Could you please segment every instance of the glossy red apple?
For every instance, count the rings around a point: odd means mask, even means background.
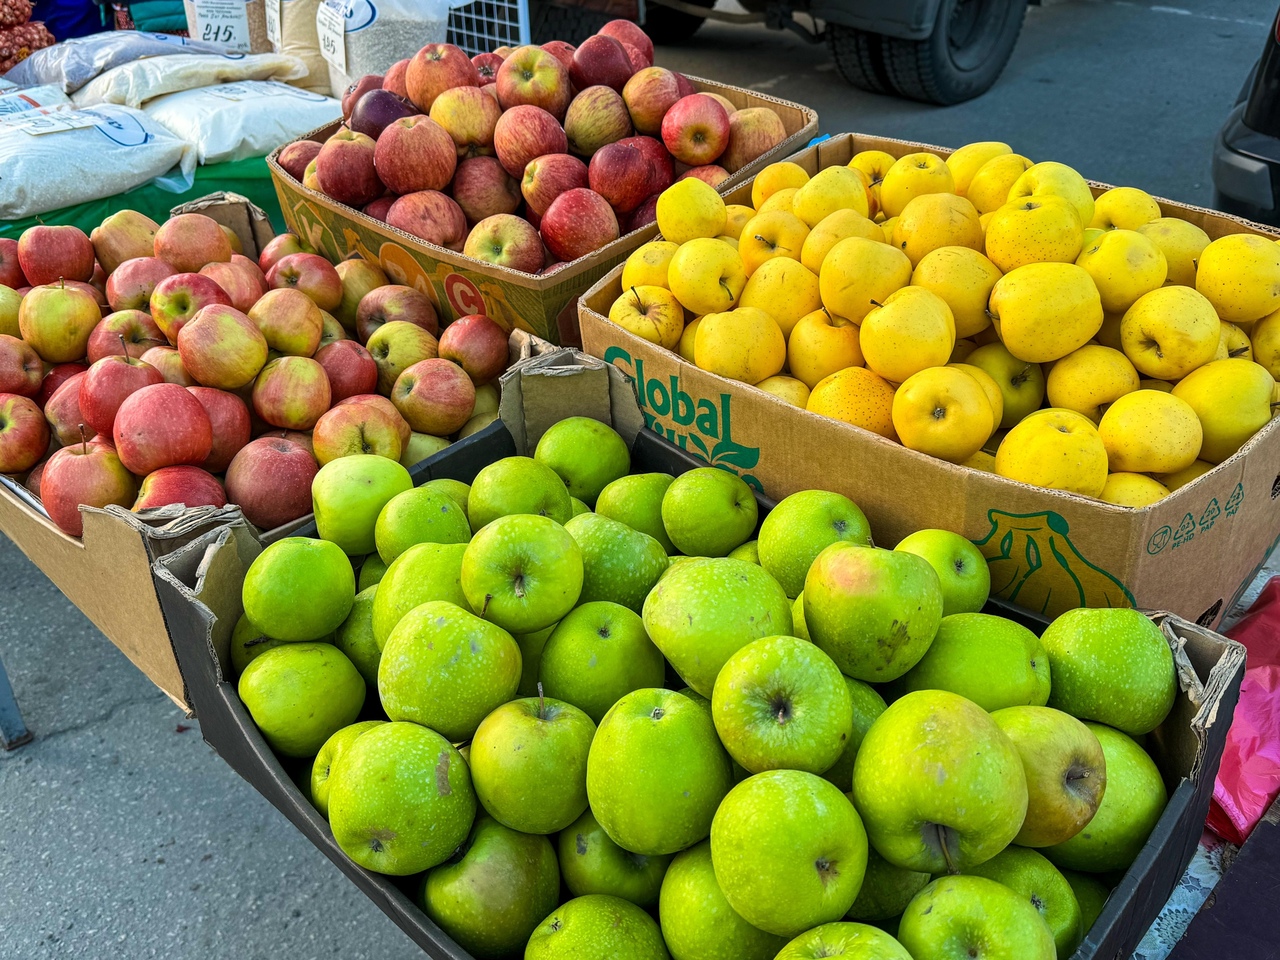
[[[40,494],[43,505],[50,518],[63,532],[75,537],[84,533],[80,505],[102,508],[113,504],[128,508],[135,502],[137,491],[137,479],[124,465],[111,443],[78,441],[57,450],[46,463],[40,479]]]
[[[294,235],[286,233],[277,236],[267,243],[259,257],[258,264],[261,271],[266,275],[274,265],[286,256],[297,253],[308,253],[313,252]]]
[[[617,214],[625,214],[636,208],[650,193],[652,171],[650,161],[635,147],[614,142],[603,147],[592,156],[589,167],[589,187],[606,199]]]
[[[372,290],[362,298],[356,312],[356,334],[361,343],[366,343],[379,328],[389,322],[404,321],[422,328],[435,336],[439,331],[438,314],[430,297],[415,288],[402,285],[389,284]]]
[[[213,442],[211,422],[202,405],[185,387],[165,382],[144,387],[126,398],[116,414],[113,432],[114,445],[123,463],[132,473],[142,476],[162,467],[182,464],[199,465],[209,457]]]
[[[79,404],[84,421],[89,427],[102,436],[111,436],[118,409],[128,397],[147,386],[164,382],[160,372],[147,363],[124,356],[106,356],[92,364],[81,382]]]
[[[23,273],[18,258],[18,241],[11,238],[0,238],[0,285],[7,286],[14,290],[31,285]]]
[[[649,194],[659,194],[674,182],[675,176],[673,159],[660,140],[647,136],[633,136],[617,142],[635,147],[650,161],[651,173]]]
[[[641,27],[632,21],[624,19],[616,19],[608,22],[597,31],[599,34],[612,37],[620,42],[630,44],[639,50],[651,64],[654,58],[654,44]]]
[[[32,397],[39,393],[44,376],[44,366],[39,356],[31,346],[19,338],[0,334],[0,393]]]
[[[300,182],[308,165],[316,158],[322,146],[319,142],[311,140],[300,140],[289,144],[283,148],[277,156],[277,163],[295,180]]]
[[[508,338],[501,326],[485,315],[475,314],[459,318],[445,328],[439,339],[439,356],[460,366],[477,386],[493,381],[507,368],[509,355]]]
[[[48,424],[42,412],[31,398],[10,393],[0,393],[0,474],[17,474],[29,470],[43,458],[48,449],[50,436]]]
[[[233,252],[230,241],[218,222],[202,214],[193,214],[176,215],[160,226],[156,233],[154,247],[155,255],[168,263],[179,273],[196,273],[205,265],[212,262],[229,262]]]
[[[447,436],[459,430],[471,417],[475,404],[475,388],[469,376],[460,366],[448,360],[436,358],[420,361],[405,369],[397,379],[391,393],[391,400],[414,431],[437,436]]]
[[[374,161],[376,146],[374,139],[362,133],[341,129],[327,140],[315,158],[315,173],[320,190],[327,196],[340,203],[358,207],[371,202],[382,194],[385,188],[376,170]]]
[[[569,154],[561,153],[542,156],[533,159],[526,165],[521,185],[521,191],[530,210],[541,216],[555,199],[567,190],[589,186],[588,167],[579,159]]]
[[[616,216],[606,200],[592,190],[579,188],[565,192],[551,204],[541,221],[541,234],[551,252],[560,260],[568,262],[592,253],[619,237],[619,228]]]
[[[664,144],[676,159],[693,167],[714,163],[728,146],[730,135],[730,120],[723,106],[709,95],[694,94],[680,99],[668,110],[662,122],[661,133]]]
[[[181,504],[188,508],[204,506],[221,507],[227,505],[226,493],[221,483],[209,472],[199,467],[187,465],[162,467],[145,477],[142,481],[136,501],[131,508],[133,512],[161,507],[172,504]]]
[[[374,152],[374,163],[383,183],[395,194],[405,195],[424,190],[441,190],[448,184],[456,169],[458,152],[453,138],[439,123],[427,116],[411,116],[391,123],[379,139]]]
[[[568,152],[568,143],[565,131],[553,115],[539,107],[525,104],[517,106],[505,111],[495,127],[494,144],[498,159],[509,174],[517,178],[523,177],[525,167],[530,160],[543,155]]]
[[[585,40],[575,49],[570,76],[575,87],[581,91],[600,84],[620,92],[635,71],[623,46],[615,38],[598,34]]]
[[[79,227],[45,225],[41,224],[24,230],[17,242],[17,257],[22,272],[30,285],[37,286],[54,283],[60,280],[88,282],[94,273],[94,250],[89,238]]]
[[[564,67],[567,73],[573,62],[573,57],[576,47],[567,41],[559,40],[554,40],[541,44],[541,48],[556,57]]]
[[[165,261],[152,257],[130,259],[124,262],[108,277],[105,290],[107,300],[113,311],[133,310],[148,310],[151,296],[157,284],[162,280],[174,275],[175,271]]]
[[[598,85],[582,90],[571,103],[565,116],[565,129],[569,146],[575,154],[588,158],[601,147],[631,136],[633,131],[630,115],[620,94],[609,86]]]
[[[522,198],[518,182],[508,174],[495,157],[480,156],[467,159],[458,164],[452,186],[452,197],[462,210],[469,223],[475,223],[489,216],[504,213],[514,213],[519,207]]]
[[[306,294],[322,310],[333,312],[342,301],[342,282],[332,264],[323,257],[315,254],[300,253],[286,256],[275,264],[267,274],[267,281],[270,289],[281,289],[294,288]]]
[[[317,352],[314,359],[324,368],[330,384],[332,402],[336,403],[349,397],[372,392],[376,389],[378,372],[376,364],[366,349],[354,340],[340,340],[323,347]]]
[[[487,86],[496,82],[497,73],[503,62],[503,58],[492,53],[482,53],[474,55],[471,59],[477,70],[481,86]]]
[[[309,514],[312,510],[311,483],[319,469],[316,460],[304,446],[289,440],[275,437],[263,437],[251,442],[241,449],[226,471],[225,487],[228,500],[238,505],[246,518],[260,529],[269,530]]]
[[[251,423],[249,411],[245,403],[233,393],[205,386],[192,386],[187,389],[200,403],[210,420],[213,440],[210,453],[201,466],[211,473],[219,473],[227,469],[235,455],[251,440]]]
[[[77,375],[87,371],[88,365],[83,362],[56,364],[46,372],[39,389],[34,398],[39,406],[43,409],[59,387],[68,380]]]
[[[425,46],[412,57],[406,69],[405,82],[410,100],[424,113],[429,111],[436,97],[446,90],[460,86],[480,86],[480,77],[477,69],[465,52],[455,45],[446,43],[436,43]]]
[[[537,230],[528,221],[511,214],[499,214],[481,221],[470,231],[463,250],[463,255],[482,261],[529,273],[536,273],[544,266],[544,257],[541,239]]]
[[[454,200],[442,193],[431,190],[424,190],[402,196],[390,207],[387,216],[387,224],[425,241],[460,252],[467,233],[466,216]]]

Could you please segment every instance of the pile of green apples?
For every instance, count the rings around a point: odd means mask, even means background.
[[[248,569],[230,656],[241,698],[272,749],[301,763],[301,784],[352,861],[381,874],[421,877],[418,898],[428,916],[474,957],[544,960],[756,960],[839,957],[867,960],[1065,960],[1097,917],[1114,883],[1142,848],[1168,800],[1160,772],[1140,743],[1172,709],[1177,691],[1171,647],[1151,620],[1134,610],[1072,610],[1038,635],[1013,620],[982,613],[991,587],[986,563],[970,542],[943,530],[919,531],[891,550],[874,547],[865,514],[847,498],[821,490],[793,493],[760,520],[753,491],[736,475],[714,468],[632,475],[628,445],[604,423],[572,417],[546,431],[531,457],[508,457],[483,468],[470,485],[440,478],[416,487],[395,460],[358,454],[325,464],[312,486],[319,538],[288,538],[266,548]]]

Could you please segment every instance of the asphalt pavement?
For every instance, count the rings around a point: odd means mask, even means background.
[[[0,753],[0,955],[16,958],[165,958],[169,960],[256,960],[270,957],[398,960],[423,956],[373,905],[201,741],[199,728],[148,682],[8,541],[0,537],[0,652],[35,741],[10,754]],[[842,82],[826,48],[762,28],[707,24],[687,46],[658,49],[657,63],[811,105],[820,113],[823,133],[858,131],[953,146],[977,139],[1003,139],[1033,159],[1060,159],[1094,179],[1134,185],[1185,203],[1210,203],[1210,144],[1262,45],[1275,13],[1275,0],[1170,0],[1179,6],[1116,0],[1068,0],[1031,9],[1013,59],[993,91],[974,102],[940,109],[857,92]]]

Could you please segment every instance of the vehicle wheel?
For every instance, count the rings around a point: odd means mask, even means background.
[[[691,39],[706,19],[691,15],[654,3],[646,3],[646,21],[643,27],[644,32],[658,45],[680,44]],[[715,6],[715,0],[686,0],[696,5],[710,9]]]
[[[881,52],[881,41],[885,39],[882,35],[838,24],[828,24],[829,43],[838,71],[845,80],[855,87],[872,93],[891,94],[895,93],[888,81]]]
[[[534,0],[529,4],[530,16],[530,35],[534,44],[541,44],[557,39],[577,45],[594,34],[612,18],[599,12],[578,7],[562,7],[540,0]]]
[[[942,0],[933,32],[927,39],[916,41],[865,33],[868,56],[860,69],[881,85],[875,92],[895,92],[903,97],[943,105],[955,104],[979,96],[993,85],[1010,58],[1025,16],[1027,0]],[[857,70],[843,65],[837,51],[837,66],[850,82],[865,89],[874,89],[856,81]],[[836,52],[837,34],[833,32],[832,49]]]

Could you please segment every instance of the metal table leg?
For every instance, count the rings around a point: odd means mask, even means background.
[[[32,740],[32,734],[26,727],[17,704],[2,661],[0,661],[0,749],[12,750]]]

